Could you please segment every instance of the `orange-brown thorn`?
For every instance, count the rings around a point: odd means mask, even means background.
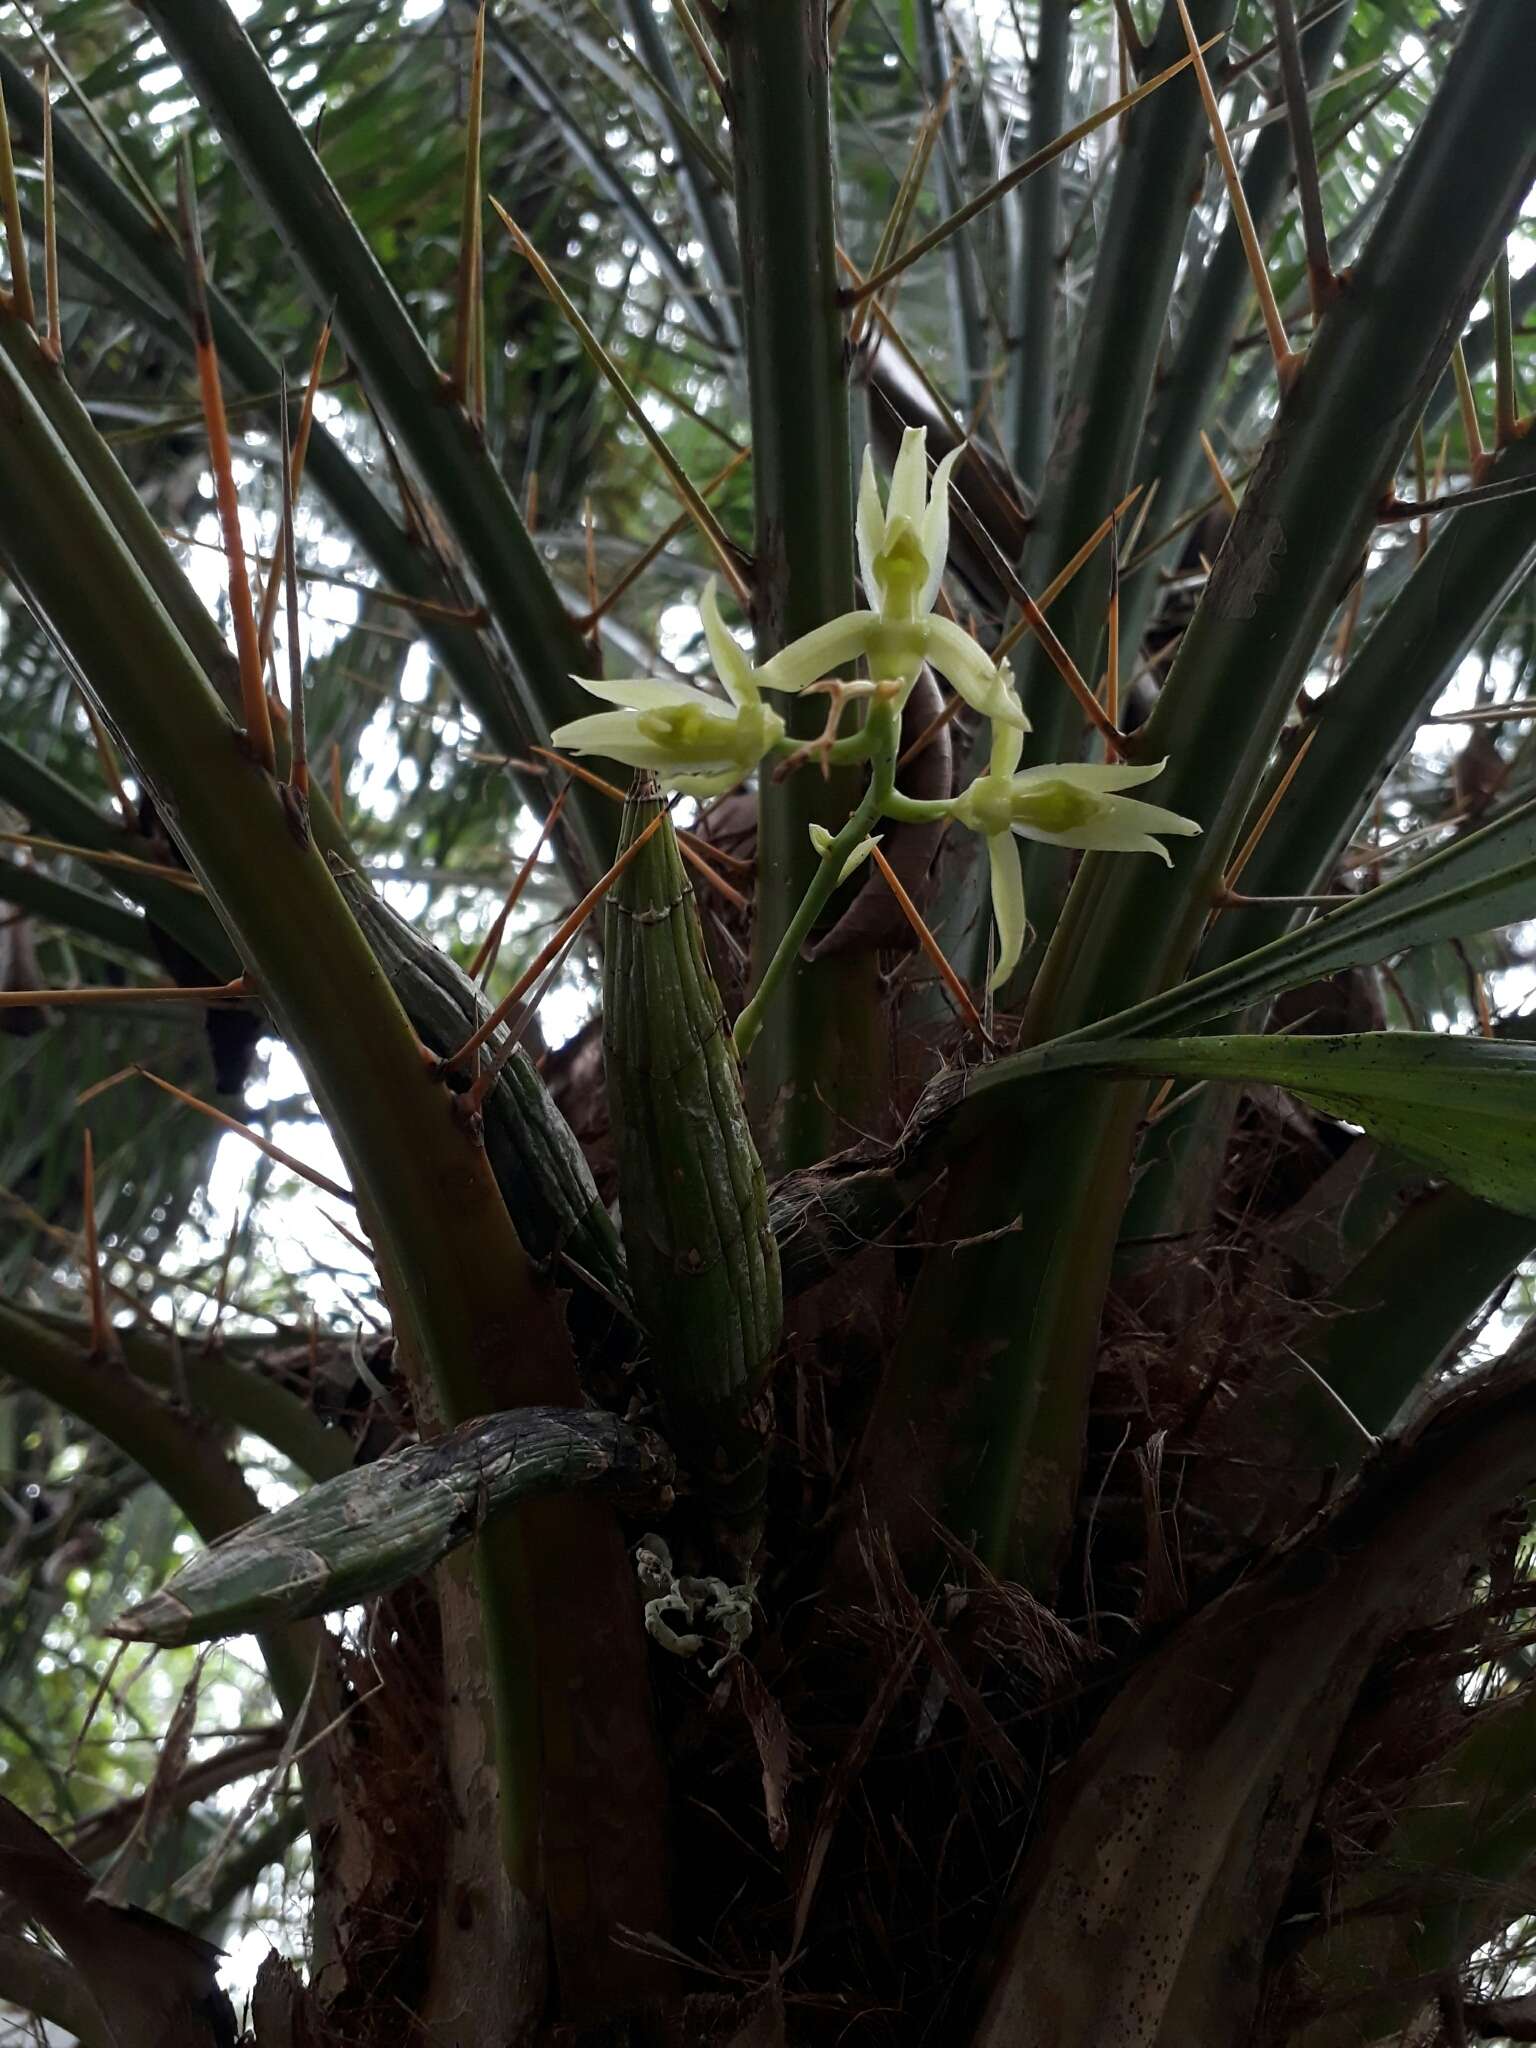
[[[247,744],[256,760],[270,773],[275,773],[275,751],[263,679],[263,668],[257,622],[252,603],[239,516],[239,504],[210,313],[200,232],[187,150],[178,159],[178,189],[200,391],[204,411],[220,526],[225,547],[231,612],[234,620]]]
[[[1230,907],[1230,899],[1236,899],[1236,885],[1279,808],[1317,735],[1315,724],[1304,738],[1224,877],[1216,898],[1218,907]]]
[[[26,244],[15,172],[10,132],[3,94],[0,90],[0,207],[3,211],[11,280],[10,308],[25,325],[35,326],[36,312],[30,278]]]
[[[98,1237],[95,1195],[94,1152],[92,1134],[88,1126],[83,1133],[83,1232],[91,1335],[90,1352],[93,1357],[117,1359],[121,1356],[120,1345],[108,1315]]]
[[[943,952],[931,930],[878,843],[871,847],[872,858],[913,930],[925,955],[936,970],[969,1027],[983,1045],[989,1045],[990,1041],[969,991]]]
[[[520,867],[500,909],[468,969],[470,979],[483,981],[494,968],[507,922],[518,903],[537,865],[541,853],[560,818],[569,796],[572,784],[569,779],[558,793],[550,807],[534,845]]]
[[[42,348],[56,364],[63,360],[54,160],[53,123],[49,69],[45,64],[41,80],[43,181],[44,266],[47,329]]]
[[[321,374],[331,335],[331,321],[329,315],[323,325],[312,359],[296,432],[291,447],[284,458],[292,499],[296,502],[301,488],[313,420],[316,395],[321,385]],[[289,544],[285,539],[269,561],[258,620],[258,637],[264,674],[270,657],[279,590],[286,571]],[[286,403],[286,377],[282,378],[279,396],[281,405]]]
[[[180,1102],[195,1109],[208,1118],[245,1139],[272,1160],[336,1198],[350,1204],[356,1202],[352,1192],[286,1151],[246,1124],[140,1066],[135,1069],[142,1077]]]
[[[518,1006],[526,992],[575,935],[591,913],[670,814],[663,808],[573,909],[505,997],[469,1038],[442,1062],[444,1068],[457,1066],[471,1059]],[[486,1078],[483,1074],[464,1101],[472,1108],[478,1108]]]

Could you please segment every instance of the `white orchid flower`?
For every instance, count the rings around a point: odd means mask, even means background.
[[[553,744],[579,754],[596,754],[632,767],[653,770],[667,787],[698,797],[716,796],[736,786],[785,735],[784,718],[763,703],[750,661],[720,617],[713,578],[702,593],[699,609],[713,666],[726,694],[725,700],[692,684],[642,677],[609,680],[575,678],[587,692],[619,708],[570,721],[551,734]]]
[[[865,450],[856,517],[856,539],[861,573],[870,605],[890,622],[925,618],[931,613],[946,563],[949,533],[949,479],[963,447],[958,446],[938,464],[930,488],[927,472],[925,429],[907,428],[895,465],[886,506],[881,506],[871,451]]]
[[[1022,738],[1013,728],[995,724],[989,773],[974,780],[951,804],[952,816],[987,839],[999,952],[990,985],[995,989],[1011,975],[1022,952],[1027,929],[1022,871],[1016,836],[1082,850],[1154,853],[1171,865],[1171,854],[1156,835],[1198,835],[1202,826],[1185,816],[1119,793],[1155,779],[1167,765],[1166,760],[1143,766],[1120,763],[1055,763],[1019,770]]]
[[[886,505],[882,508],[871,455],[866,449],[855,535],[868,609],[848,612],[794,641],[755,672],[760,687],[798,692],[862,655],[874,676],[901,679],[908,691],[926,660],[969,706],[986,717],[1028,731],[1006,664],[996,664],[957,623],[932,613],[949,547],[949,476],[961,450],[956,448],[938,464],[930,488],[927,475],[924,429],[907,429],[897,460]]]

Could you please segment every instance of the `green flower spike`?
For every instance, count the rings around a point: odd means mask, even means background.
[[[1013,691],[1007,666],[994,663],[957,623],[932,613],[948,554],[949,478],[960,449],[942,459],[928,486],[924,429],[907,429],[895,467],[888,498],[882,509],[871,456],[866,449],[857,513],[856,536],[862,579],[871,610],[850,612],[810,632],[773,657],[756,672],[759,686],[796,692],[824,678],[859,656],[867,657],[872,675],[901,679],[909,691],[925,660],[944,677],[967,704],[985,717],[1030,729]]]
[[[1151,765],[1058,763],[1018,770],[1023,738],[1014,728],[995,723],[989,772],[975,781],[951,803],[952,816],[987,839],[999,955],[990,986],[996,988],[1010,976],[1022,952],[1027,929],[1021,862],[1014,835],[1082,850],[1155,853],[1171,866],[1171,855],[1155,834],[1190,836],[1202,831],[1199,823],[1168,810],[1118,793],[1154,779],[1167,765],[1165,760]]]
[[[729,702],[691,684],[647,678],[576,679],[590,694],[621,708],[580,718],[558,728],[551,736],[553,745],[581,754],[597,754],[634,768],[652,770],[667,787],[699,798],[721,794],[737,785],[785,735],[784,719],[762,702],[751,663],[721,619],[712,578],[700,598],[700,612],[712,662]]]

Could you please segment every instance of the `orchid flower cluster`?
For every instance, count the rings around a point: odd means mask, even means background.
[[[706,644],[725,698],[691,684],[637,677],[610,681],[577,678],[588,691],[616,708],[575,720],[553,733],[555,745],[653,771],[667,787],[702,798],[734,788],[764,760],[802,751],[762,692],[793,695],[819,688],[834,695],[827,739],[815,744],[830,761],[868,761],[872,777],[862,800],[840,833],[810,828],[822,865],[737,1031],[738,1049],[745,1053],[778,972],[797,952],[833,891],[867,856],[875,840],[868,828],[879,818],[915,823],[951,818],[987,841],[998,944],[991,986],[1001,985],[1016,967],[1028,932],[1018,837],[1079,849],[1170,855],[1158,836],[1198,833],[1196,822],[1123,793],[1160,775],[1166,764],[1056,763],[1020,768],[1029,727],[1006,662],[995,662],[956,622],[933,612],[948,553],[950,473],[960,450],[940,462],[929,487],[924,430],[906,431],[883,507],[870,454],[865,450],[855,534],[867,608],[853,610],[813,630],[755,668],[721,617],[712,579],[699,600]],[[926,661],[992,727],[989,768],[954,798],[921,801],[905,797],[894,785],[901,710]],[[868,700],[860,730],[839,740],[834,729],[846,700]],[[835,671],[861,658],[872,679],[866,682],[827,681]]]

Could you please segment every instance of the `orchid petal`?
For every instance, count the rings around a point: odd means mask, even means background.
[[[927,504],[928,484],[925,429],[909,427],[904,432],[901,447],[894,466],[887,502],[885,523],[888,531],[900,519],[904,518],[914,533],[921,534]]]
[[[973,639],[957,623],[934,614],[923,622],[927,658],[969,705],[990,719],[1017,727],[1022,732],[1030,731],[1030,724],[1003,674]]]
[[[1013,778],[1022,755],[1027,723],[1015,724],[994,718],[991,724],[991,739],[989,775],[999,778]]]
[[[705,799],[724,794],[736,787],[749,771],[737,765],[723,765],[716,771],[696,771],[666,775],[665,779],[669,787],[683,794],[699,799]]]
[[[1021,956],[1027,932],[1026,911],[1021,858],[1011,833],[999,833],[987,837],[993,911],[998,933],[998,957],[988,988],[995,990],[1011,976]]]
[[[1016,780],[1020,788],[1034,781],[1060,781],[1095,794],[1109,793],[1141,785],[1155,778],[1163,772],[1167,764],[1165,759],[1152,764],[1136,765],[1128,763],[1054,763],[1038,764],[1020,773]]]
[[[699,606],[706,641],[714,669],[731,701],[739,707],[758,702],[758,692],[750,661],[720,616],[716,592],[716,580],[712,576],[706,583]]]
[[[637,710],[643,710],[675,706],[700,706],[716,714],[724,714],[725,708],[719,698],[691,684],[663,679],[641,678],[594,679],[574,677],[583,689],[605,702]]]
[[[845,614],[799,638],[756,670],[757,687],[795,693],[826,677],[864,651],[871,634],[880,622],[874,613],[859,611]]]
[[[864,452],[857,503],[856,526],[856,541],[861,577],[867,602],[873,605],[879,598],[873,565],[883,546],[885,520],[881,506],[872,452],[867,445]]]
[[[1051,833],[1046,833],[1025,825],[1015,825],[1013,831],[1017,836],[1073,850],[1119,854],[1153,853],[1161,857],[1165,865],[1172,866],[1172,856],[1162,842],[1125,823],[1100,820],[1088,826]]]
[[[580,754],[598,753],[633,767],[663,768],[672,757],[664,747],[640,734],[634,715],[621,711],[594,714],[568,722],[555,730],[550,737],[553,746]]]
[[[927,566],[926,576],[918,596],[916,608],[919,617],[924,617],[932,610],[947,564],[950,524],[950,475],[964,449],[963,442],[944,457],[938,465],[931,483],[928,504],[921,523],[922,548]]]

